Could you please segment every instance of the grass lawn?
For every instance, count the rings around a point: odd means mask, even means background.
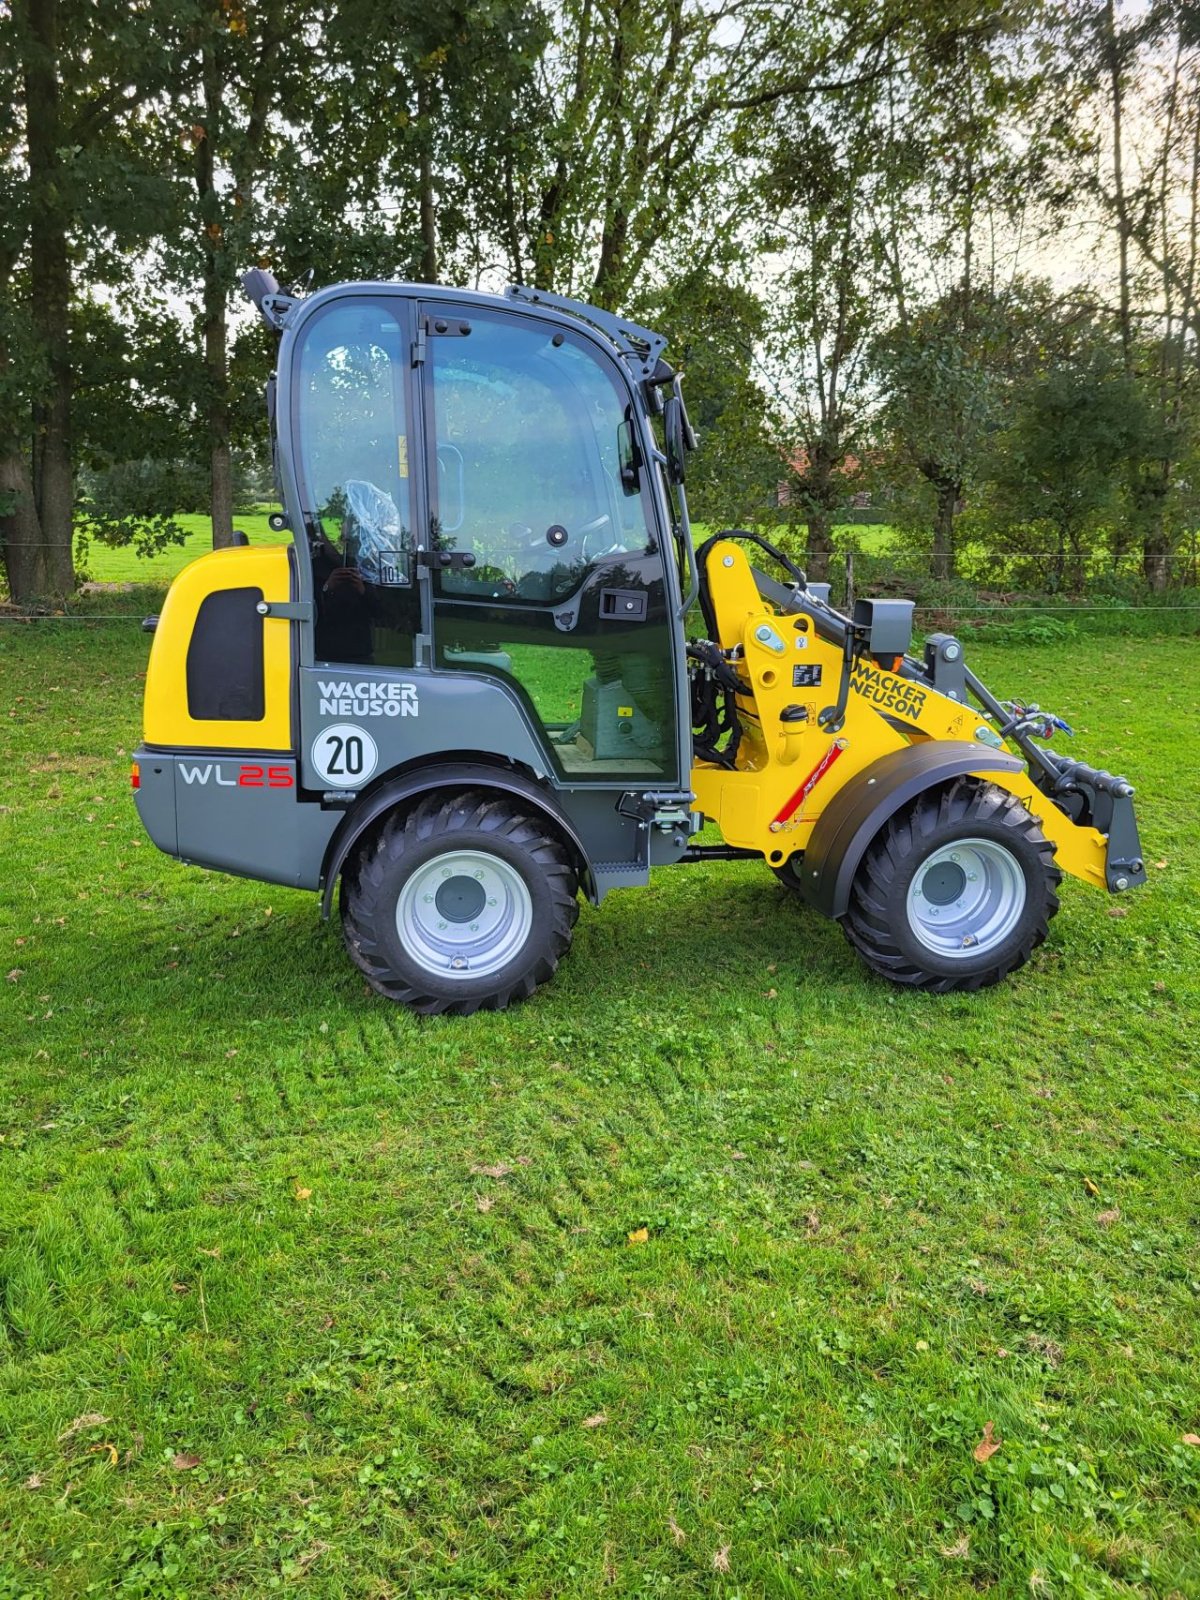
[[[897,993],[869,977],[842,940],[751,863],[681,869],[582,915],[573,952],[548,990],[506,1015],[422,1022],[368,995],[310,896],[178,867],[141,837],[127,787],[148,638],[117,622],[5,625],[0,644],[5,719],[0,793],[5,965],[0,1032],[0,1597],[262,1597],[584,1597],[1200,1596],[1200,1444],[1200,1358],[1197,770],[1200,765],[1200,685],[1194,641],[975,651],[994,687],[1047,700],[1080,730],[1075,748],[1136,781],[1152,884],[1122,903],[1069,883],[1049,942],[1017,980],[981,995],[943,999]]]
[[[189,531],[185,545],[169,547],[152,558],[140,558],[132,548],[112,548],[96,543],[91,546],[84,564],[89,578],[98,582],[168,583],[187,563],[211,549],[211,520],[205,515],[177,514],[175,520]],[[839,525],[834,531],[835,535],[856,535],[866,552],[881,553],[891,541],[891,529],[884,525]],[[252,544],[287,542],[289,536],[272,533],[267,524],[267,512],[235,516],[234,525],[244,531]],[[694,529],[697,544],[708,532],[702,525]]]
[[[96,542],[92,543],[82,564],[89,578],[97,582],[125,582],[166,585],[185,565],[212,549],[212,524],[207,514],[175,514],[174,520],[187,530],[187,541],[181,545],[170,545],[153,557],[141,558],[132,547],[112,548]],[[245,532],[250,544],[276,544],[289,542],[290,535],[273,532],[268,526],[267,512],[234,515],[234,527]]]

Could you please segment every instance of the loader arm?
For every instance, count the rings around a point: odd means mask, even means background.
[[[741,540],[718,537],[702,549],[706,612],[723,664],[737,675],[733,698],[738,729],[732,760],[701,759],[691,771],[696,810],[719,827],[727,845],[759,853],[775,868],[812,854],[800,881],[808,896],[835,918],[846,910],[847,886],[871,837],[914,794],[960,775],[972,775],[1009,791],[1037,819],[1062,870],[1092,885],[1118,891],[1146,880],[1127,783],[1077,763],[1065,763],[1029,741],[1014,747],[1004,708],[961,664],[961,646],[941,635],[933,660],[922,664],[903,649],[890,651],[899,614],[887,614],[875,629],[842,616],[806,586],[780,584],[753,570]],[[1106,801],[1105,830],[1093,825],[1089,783]],[[986,703],[972,705],[973,684]]]

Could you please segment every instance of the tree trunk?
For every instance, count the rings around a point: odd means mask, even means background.
[[[955,576],[955,552],[954,548],[955,520],[960,500],[960,488],[957,484],[941,482],[936,485],[937,502],[933,530],[933,544],[931,569],[933,578],[938,581],[947,581]]]
[[[216,252],[206,243],[204,263],[203,328],[206,386],[206,416],[210,456],[212,537],[214,548],[231,546],[233,542],[233,500],[231,430],[228,387],[227,328],[226,296]]]
[[[1140,480],[1135,495],[1135,508],[1140,529],[1143,577],[1149,588],[1156,593],[1164,592],[1170,585],[1172,542],[1166,521],[1172,464],[1162,460]]]
[[[1125,188],[1123,168],[1124,76],[1122,68],[1121,45],[1117,28],[1115,0],[1105,0],[1102,25],[1102,49],[1111,91],[1113,192],[1118,225],[1119,287],[1119,327],[1126,373],[1133,371],[1133,344],[1129,243],[1133,231]]]
[[[215,185],[215,160],[219,145],[224,86],[215,44],[210,39],[204,46],[202,70],[206,125],[196,148],[196,182],[202,231],[203,333],[205,375],[205,408],[210,460],[212,541],[215,549],[233,545],[233,492],[227,344],[227,294],[224,276],[224,235],[219,197]]]
[[[46,554],[28,465],[19,447],[0,453],[0,497],[14,500],[14,510],[0,520],[0,536],[10,598],[17,604],[26,605],[48,593],[50,586],[47,579]]]
[[[423,76],[418,80],[417,97],[417,115],[420,134],[419,153],[419,197],[420,229],[422,241],[421,280],[432,285],[438,283],[438,258],[436,224],[436,200],[434,190],[431,148],[431,96],[427,79]]]
[[[61,163],[60,93],[57,72],[59,43],[57,0],[28,0],[24,77],[30,206],[30,307],[32,322],[46,362],[46,381],[35,399],[33,414],[36,444],[32,494],[42,552],[37,567],[43,594],[60,598],[72,592],[74,584],[72,549],[74,495],[70,437],[72,378],[69,338],[71,279]]]
[[[805,560],[806,576],[821,583],[827,580],[833,548],[831,529],[831,513],[826,507],[810,509],[807,518],[807,538]]]
[[[1143,573],[1147,585],[1153,592],[1162,593],[1169,587],[1170,573],[1170,540],[1164,529],[1160,526],[1153,531],[1148,531],[1144,537],[1142,557]]]
[[[597,268],[590,298],[593,303],[603,308],[614,309],[622,299],[624,258],[628,235],[628,217],[623,207],[615,205],[605,219]]]

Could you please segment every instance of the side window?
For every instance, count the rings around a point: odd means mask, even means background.
[[[405,382],[404,340],[399,313],[393,306],[365,299],[336,303],[316,315],[306,329],[299,360],[297,395],[300,462],[306,507],[315,526],[312,558],[317,610],[316,647],[318,660],[411,665],[416,616]]]
[[[186,673],[188,716],[196,721],[261,721],[265,715],[265,686],[263,624],[256,608],[264,596],[261,588],[243,587],[212,592],[201,601],[187,650]]]
[[[589,566],[606,557],[647,550],[646,525],[639,495],[623,491],[619,468],[619,434],[626,406],[612,378],[582,343],[549,327],[523,327],[509,319],[473,317],[469,337],[431,338],[435,448],[436,536],[441,547],[473,554],[474,566],[439,573],[440,593],[539,603],[556,603],[579,586]]]

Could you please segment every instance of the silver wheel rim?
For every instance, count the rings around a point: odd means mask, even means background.
[[[520,873],[504,859],[482,850],[455,850],[439,854],[415,870],[402,888],[396,907],[396,931],[407,954],[428,974],[444,978],[467,980],[491,976],[508,964],[526,944],[534,922],[531,894]]]
[[[964,838],[935,849],[919,866],[907,893],[907,916],[912,933],[923,947],[947,959],[968,959],[994,951],[1006,941],[1020,921],[1027,898],[1027,886],[1020,862],[1005,846],[983,838]]]

